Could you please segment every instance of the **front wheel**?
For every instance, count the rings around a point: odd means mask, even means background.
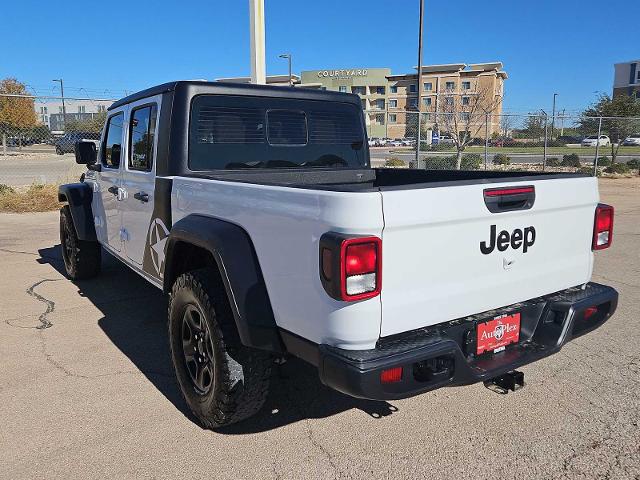
[[[181,392],[192,412],[206,428],[216,428],[236,423],[257,413],[264,404],[268,391],[271,368],[270,354],[243,346],[240,341],[225,291],[216,270],[209,268],[204,268],[181,275],[176,281],[171,292],[168,311],[170,348],[176,376]]]
[[[101,247],[99,243],[95,241],[87,241],[79,240],[73,222],[69,206],[65,205],[60,211],[60,236],[62,255],[66,272],[68,277],[73,280],[78,280],[90,278],[98,275],[101,269]]]

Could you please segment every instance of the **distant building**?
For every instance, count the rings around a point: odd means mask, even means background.
[[[365,117],[369,137],[387,137],[396,138],[415,135],[415,115],[407,112],[418,112],[418,72],[405,74],[393,75],[389,68],[349,68],[302,71],[300,87],[318,88],[358,94],[361,98],[363,109],[368,113]],[[493,113],[489,134],[500,132],[500,121],[499,116],[502,112],[502,100],[504,93],[504,82],[508,77],[501,62],[492,63],[431,65],[422,67],[423,88],[421,93],[423,120],[427,120],[427,128],[436,128],[436,114],[447,110],[441,105],[444,97],[460,97],[460,104],[464,105],[471,96],[480,94],[492,96],[489,100],[495,100],[497,106]],[[484,138],[485,132],[483,128],[476,136]]]
[[[614,74],[613,97],[623,95],[640,97],[640,60],[633,60],[635,61],[630,61],[614,64]]]
[[[34,102],[34,107],[38,120],[49,128],[52,133],[60,134],[64,133],[63,110],[62,101],[58,99],[53,100],[36,98]],[[84,121],[92,119],[96,115],[105,112],[113,102],[109,100],[81,100],[65,99],[65,104],[64,108],[66,115],[66,119],[72,121]]]

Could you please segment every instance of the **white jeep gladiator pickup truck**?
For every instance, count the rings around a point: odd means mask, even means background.
[[[590,282],[595,251],[608,247],[612,242],[613,208],[599,203],[597,179],[584,175],[501,171],[438,171],[371,168],[363,114],[358,96],[309,89],[185,81],[177,81],[141,91],[114,103],[110,108],[100,143],[78,142],[75,159],[88,167],[82,182],[60,186],[62,251],[67,274],[74,281],[98,275],[103,248],[169,296],[168,324],[171,353],[178,384],[190,408],[205,426],[215,428],[245,419],[260,410],[267,394],[273,360],[292,354],[316,366],[322,383],[351,396],[378,400],[403,398],[444,386],[488,382],[508,389],[523,382],[517,368],[557,352],[565,343],[602,325],[616,310],[618,294],[613,288]]]

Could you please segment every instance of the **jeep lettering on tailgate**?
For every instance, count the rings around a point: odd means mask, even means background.
[[[503,230],[496,236],[497,225],[491,225],[490,230],[490,237],[488,242],[484,241],[480,242],[480,249],[482,253],[486,255],[492,253],[497,246],[498,251],[504,251],[510,246],[515,250],[523,246],[523,253],[527,253],[528,249],[535,243],[536,233],[534,226],[527,227],[523,230],[516,228],[511,234],[507,231]]]

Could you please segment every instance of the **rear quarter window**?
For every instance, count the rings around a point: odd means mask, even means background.
[[[348,103],[311,101],[307,100],[201,95],[193,98],[189,129],[189,168],[194,171],[202,171],[222,169],[273,168],[351,167],[360,168],[366,165],[366,155],[361,112],[358,106]]]

